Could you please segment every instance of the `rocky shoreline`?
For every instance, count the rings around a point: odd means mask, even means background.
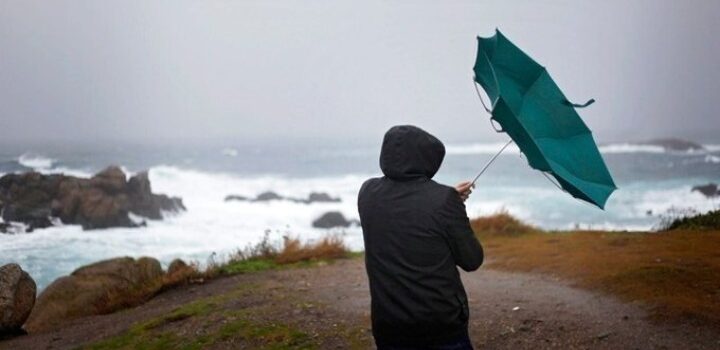
[[[196,270],[181,260],[175,260],[169,266],[167,271],[163,271],[160,263],[156,258],[146,257],[135,259],[128,257],[121,257],[97,262],[77,269],[69,275],[58,278],[41,292],[36,299],[37,287],[32,277],[17,264],[8,264],[0,267],[0,340],[26,334],[28,332],[34,333],[47,331],[58,327],[70,320],[86,316],[104,314],[141,304],[154,296],[165,288],[187,282]]]
[[[64,224],[81,225],[85,230],[115,227],[135,227],[144,225],[144,221],[132,220],[131,214],[147,219],[158,220],[163,218],[163,212],[176,212],[186,210],[181,198],[153,193],[147,171],[141,172],[129,178],[118,166],[110,166],[90,178],[82,178],[60,174],[47,175],[36,172],[29,172],[18,174],[8,174],[0,177],[0,215],[4,221],[0,223],[0,233],[10,233],[31,232],[36,229],[46,228],[60,223]]]

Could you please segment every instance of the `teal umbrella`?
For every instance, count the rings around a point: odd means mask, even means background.
[[[603,208],[610,194],[617,188],[599,152],[590,130],[575,110],[593,104],[593,99],[582,105],[569,102],[543,66],[536,62],[496,30],[496,35],[486,38],[478,37],[478,51],[474,68],[475,80],[484,90],[492,101],[492,109],[485,107],[491,115],[491,121],[499,124],[501,128],[495,130],[507,133],[526,157],[531,167],[555,178],[558,186],[573,196]]]

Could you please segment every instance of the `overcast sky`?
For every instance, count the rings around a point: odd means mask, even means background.
[[[119,141],[306,138],[325,137],[349,140],[377,140],[390,125],[412,122],[450,141],[496,141],[503,138],[492,131],[471,84],[477,37],[492,35],[496,27],[548,69],[569,98],[581,102],[594,97],[598,103],[580,112],[599,142],[667,136],[677,136],[708,141],[720,140],[720,118],[717,113],[720,97],[720,0],[580,1],[288,1],[58,1],[0,0],[0,139],[21,141],[114,139]]]

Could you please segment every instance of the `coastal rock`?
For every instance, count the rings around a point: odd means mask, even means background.
[[[271,191],[267,191],[260,194],[253,200],[256,201],[264,201],[281,200],[285,198],[281,196],[276,193]]]
[[[15,264],[8,264],[0,267],[0,339],[6,335],[23,334],[21,327],[28,318],[35,303],[36,293],[36,286],[35,281],[31,278],[27,272],[23,271],[19,265]]]
[[[227,195],[224,200],[227,201],[247,201],[250,199],[246,197],[239,195]]]
[[[327,228],[344,227],[348,227],[354,224],[358,224],[356,220],[347,220],[342,213],[335,211],[327,212],[317,219],[313,221],[312,226],[316,228]]]
[[[35,172],[19,174],[9,174],[0,178],[0,211],[5,222],[22,222],[28,226],[28,232],[38,228],[43,228],[53,225],[53,218],[59,218],[62,223],[82,225],[83,229],[95,229],[113,227],[134,227],[139,225],[130,219],[129,213],[152,219],[162,219],[162,212],[186,210],[181,199],[152,192],[147,172],[142,172],[126,180],[126,175],[119,167],[110,166],[89,179],[63,175],[45,175]]]
[[[162,288],[163,271],[157,259],[145,257],[136,260],[128,257],[107,260],[82,267],[74,271],[71,275],[58,278],[45,289],[39,296],[25,327],[29,332],[39,332],[52,329],[71,319],[86,316],[109,313],[124,308],[138,305],[154,295]]]
[[[162,212],[167,211],[186,210],[181,199],[177,197],[170,197],[160,194],[153,194],[147,171],[143,171],[130,178],[128,182],[127,190],[130,206],[129,210],[138,215],[154,220],[162,219]]]
[[[297,203],[311,204],[314,203],[326,203],[341,202],[340,198],[331,197],[329,194],[322,192],[313,192],[309,194],[308,198],[300,198],[286,197],[271,191],[267,191],[258,195],[253,199],[244,196],[232,194],[226,196],[224,200],[227,201],[242,201],[261,202],[277,200],[286,200]]]
[[[718,188],[718,184],[713,183],[709,183],[705,185],[700,185],[692,187],[691,191],[695,191],[699,192],[705,196],[705,197],[710,198],[720,196],[720,189]]]
[[[27,224],[30,229],[47,227],[51,225],[49,218],[51,214],[51,201],[62,179],[60,175],[44,175],[37,173],[27,173],[23,174],[11,174],[3,176],[0,180],[0,202],[4,203],[1,209],[2,217],[5,222],[15,221]]]
[[[308,197],[306,203],[327,202],[341,202],[340,198],[331,197],[329,194],[322,192],[312,192]]]
[[[662,147],[667,151],[682,152],[700,151],[705,149],[702,145],[689,141],[680,139],[672,138],[664,138],[662,139],[655,139],[642,142],[638,143],[641,145],[657,146]]]

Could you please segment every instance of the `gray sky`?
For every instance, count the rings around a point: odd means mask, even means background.
[[[582,102],[594,96],[598,102],[580,113],[600,142],[673,135],[704,140],[720,140],[720,119],[716,111],[720,95],[720,0],[679,1],[661,0],[633,1],[301,1],[52,1],[0,0],[0,139],[26,141],[50,139],[90,141],[104,138],[133,141],[193,139],[262,139],[327,137],[348,140],[376,140],[391,124],[410,123],[422,126],[447,141],[495,141],[501,138],[493,133],[472,87],[471,78],[476,49],[475,35],[490,36],[496,27],[548,69],[570,99]]]

